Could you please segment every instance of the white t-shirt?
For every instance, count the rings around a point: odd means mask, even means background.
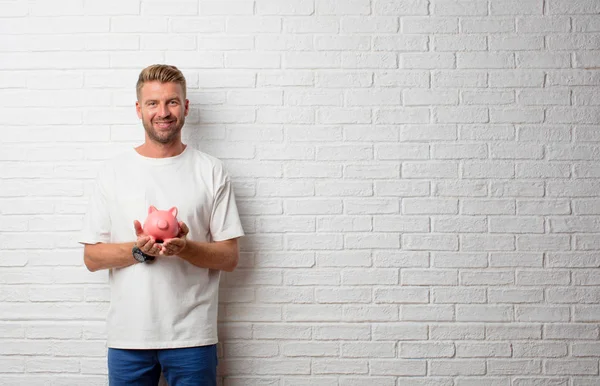
[[[131,242],[137,240],[133,223],[136,219],[143,224],[150,204],[163,211],[174,206],[178,208],[178,220],[186,223],[190,230],[187,239],[199,242],[223,241],[244,235],[229,178],[218,159],[187,146],[180,155],[167,158],[149,158],[140,155],[133,149],[107,162],[98,174],[95,190],[90,201],[79,241],[85,244]],[[220,271],[198,267],[176,256],[159,257],[151,264],[143,263],[109,270],[111,301],[107,318],[108,346],[114,348],[145,349],[174,348],[217,344],[217,314]]]

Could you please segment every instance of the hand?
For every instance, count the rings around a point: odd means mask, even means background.
[[[144,253],[153,256],[157,256],[161,253],[162,248],[161,244],[157,243],[153,237],[145,234],[139,221],[135,220],[134,222],[134,226],[137,238],[136,244],[139,249]]]
[[[162,246],[162,250],[160,251],[160,255],[165,256],[169,256],[178,255],[185,247],[187,243],[186,236],[189,232],[188,226],[183,222],[179,222],[180,231],[177,237],[164,240]]]

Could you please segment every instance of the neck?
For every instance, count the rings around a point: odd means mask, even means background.
[[[151,158],[166,158],[176,156],[182,153],[185,149],[187,145],[184,144],[180,141],[181,140],[166,144],[158,143],[146,139],[145,143],[135,149],[140,155]]]

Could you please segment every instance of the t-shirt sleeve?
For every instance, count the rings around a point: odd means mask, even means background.
[[[214,203],[210,223],[210,231],[213,241],[222,241],[239,237],[244,236],[244,232],[241,224],[233,190],[229,176],[227,174],[220,165],[214,170],[215,184],[217,190],[214,199]]]
[[[85,217],[84,216],[83,226],[78,239],[79,243],[85,244],[108,243],[111,239],[110,228],[111,230],[111,222],[106,190],[106,175],[101,171],[96,178],[93,192],[89,200]]]

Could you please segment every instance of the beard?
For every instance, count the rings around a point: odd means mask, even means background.
[[[174,141],[180,134],[185,122],[185,118],[181,116],[181,120],[178,120],[170,123],[175,126],[169,127],[169,130],[163,130],[155,129],[153,122],[149,121],[143,120],[143,125],[146,132],[149,138],[153,141],[157,143],[164,144],[168,144]]]

